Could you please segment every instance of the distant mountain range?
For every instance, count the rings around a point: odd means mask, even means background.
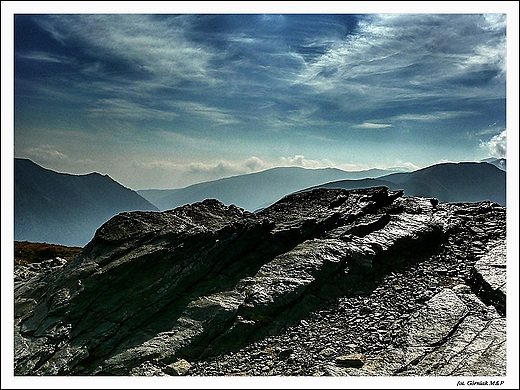
[[[179,206],[210,198],[215,198],[226,204],[234,204],[250,211],[266,207],[288,194],[312,186],[338,180],[372,178],[396,172],[398,170],[391,170],[373,169],[361,171],[346,171],[334,168],[314,169],[307,169],[299,167],[277,167],[255,173],[235,176],[193,185],[184,188],[160,190],[155,189],[145,190],[140,190],[136,192],[155,205],[161,210],[173,209]]]
[[[93,236],[98,227],[115,215],[123,211],[144,210],[159,211],[155,206],[132,190],[125,187],[115,181],[108,176],[97,173],[82,175],[65,174],[46,169],[27,159],[15,158],[14,167],[14,240],[21,241],[42,242],[72,246],[84,246]]]
[[[438,164],[412,172],[404,173],[397,173],[383,176],[376,179],[344,180],[331,182],[311,188],[337,188],[352,189],[384,185],[394,190],[403,188],[405,196],[419,196],[436,198],[443,202],[474,202],[488,200],[506,206],[506,172],[493,164],[485,162],[463,162],[459,163],[446,163]],[[505,166],[505,159],[502,164]]]
[[[407,196],[416,196],[435,197],[444,202],[472,202],[487,199],[505,206],[505,159],[490,158],[485,162],[449,163],[438,164],[412,172],[395,172],[376,169],[353,172],[330,168],[324,169],[307,169],[296,167],[279,167],[251,174],[242,175],[201,183],[178,189],[162,190],[138,190],[137,192],[161,210],[172,209],[182,205],[214,197],[226,204],[234,204],[247,210],[254,211],[264,208],[290,193],[320,187],[332,187],[352,189],[384,185],[392,189],[404,189]]]
[[[15,158],[14,186],[15,192],[15,212],[14,240],[20,241],[42,242],[72,246],[84,246],[102,224],[113,216],[123,211],[146,210],[156,211],[170,209],[214,197],[227,205],[234,204],[250,211],[257,211],[292,193],[320,187],[352,189],[385,185],[391,189],[403,189],[406,196],[434,197],[444,202],[471,202],[487,200],[506,206],[506,159],[491,159],[487,162],[442,163],[411,172],[399,172],[375,169],[352,172],[332,168],[320,169],[308,169],[297,167],[278,167],[255,173],[237,176],[201,183],[178,189],[158,190],[132,190],[121,185],[106,175],[95,173],[76,175],[55,172],[44,168],[27,159]]]

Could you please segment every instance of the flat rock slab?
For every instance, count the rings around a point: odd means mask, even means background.
[[[408,324],[408,333],[407,342],[410,347],[429,347],[439,343],[447,337],[462,319],[468,310],[465,305],[451,289],[445,289],[427,302],[424,308],[413,315]]]
[[[501,294],[505,297],[506,295],[506,275],[507,253],[507,246],[505,240],[494,247],[475,264],[475,271],[480,277],[485,286],[495,292]]]

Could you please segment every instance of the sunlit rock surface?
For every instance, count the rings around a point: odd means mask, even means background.
[[[378,375],[506,375],[505,292],[505,208],[490,202],[448,204],[427,198],[403,197],[401,192],[378,187],[358,190],[321,189],[290,195],[256,214],[212,199],[166,211],[121,213],[104,224],[74,262],[45,268],[45,272],[20,266],[15,269],[15,375]]]

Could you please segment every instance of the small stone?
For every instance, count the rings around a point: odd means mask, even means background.
[[[191,364],[187,361],[183,359],[181,359],[165,367],[164,372],[169,375],[176,376],[182,376],[186,374],[189,370],[191,368]]]
[[[453,290],[458,293],[467,294],[471,293],[471,289],[468,285],[464,284],[459,284],[455,286],[454,285]]]
[[[335,350],[331,348],[325,348],[319,352],[319,355],[327,357],[331,356],[335,354]]]
[[[365,359],[364,355],[360,354],[350,354],[348,355],[344,355],[336,358],[335,363],[336,361],[336,365],[344,367],[360,367],[364,365]]]

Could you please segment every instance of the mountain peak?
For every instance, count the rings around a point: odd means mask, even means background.
[[[15,159],[14,172],[15,206],[15,220],[14,235],[16,241],[24,241],[43,242],[73,246],[84,246],[92,237],[99,226],[113,216],[123,211],[142,210],[157,210],[157,208],[135,192],[121,185],[108,176],[97,173],[91,173],[83,175],[75,175],[55,172],[40,166],[28,159]]]

